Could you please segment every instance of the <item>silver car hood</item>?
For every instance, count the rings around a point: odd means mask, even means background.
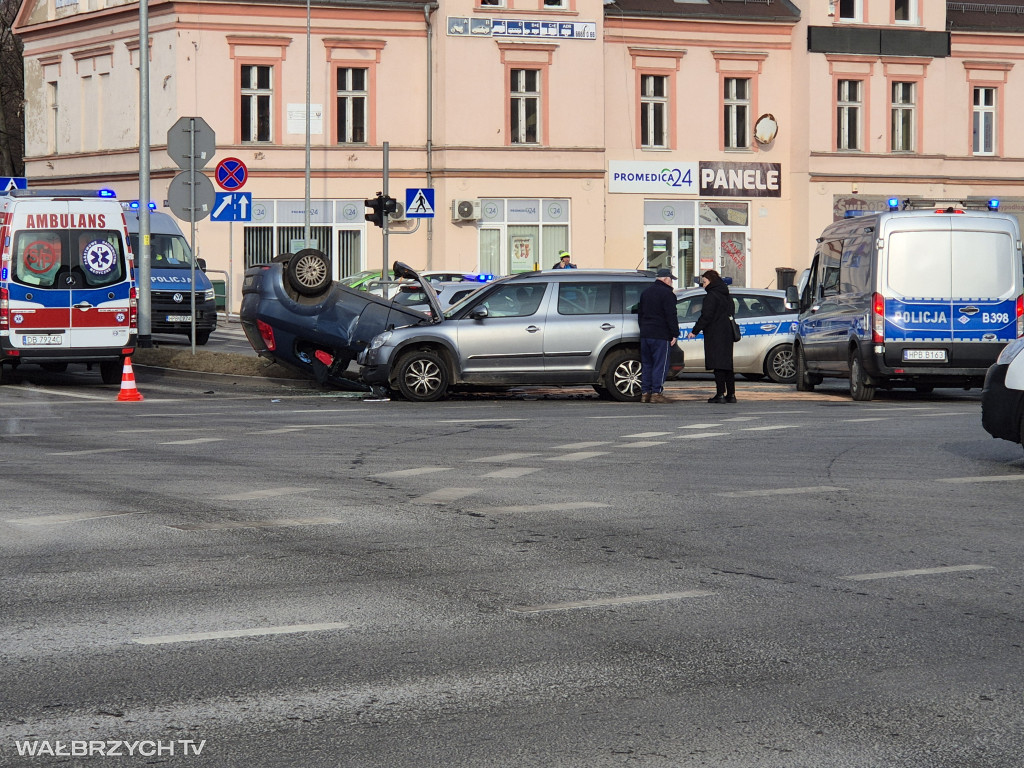
[[[432,311],[432,319],[434,323],[440,322],[443,318],[443,311],[437,295],[428,279],[420,276],[417,272],[407,265],[398,261],[394,261],[392,269],[396,278],[401,278],[414,280],[420,285],[426,296]]]

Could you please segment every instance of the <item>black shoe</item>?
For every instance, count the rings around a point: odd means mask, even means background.
[[[737,401],[736,397],[733,395],[727,395],[724,402],[729,403],[736,403]]]
[[[715,396],[708,399],[707,402],[710,403],[719,404],[727,402],[724,395],[719,394]]]

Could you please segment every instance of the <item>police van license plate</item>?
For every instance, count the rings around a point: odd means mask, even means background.
[[[947,362],[947,354],[946,350],[923,350],[905,349],[903,352],[903,361],[932,361]]]
[[[166,318],[166,322],[191,322],[191,315],[167,315]]]
[[[26,346],[40,346],[53,345],[60,346],[64,337],[60,334],[41,334],[39,335],[26,335],[22,336],[22,344]]]

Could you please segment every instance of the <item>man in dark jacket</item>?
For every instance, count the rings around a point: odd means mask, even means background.
[[[663,390],[669,359],[669,348],[675,344],[678,334],[678,325],[675,294],[672,288],[672,281],[676,279],[669,268],[657,270],[655,282],[643,291],[639,299],[638,316],[642,370],[641,403],[666,403],[671,401],[663,395]]]
[[[700,280],[707,293],[703,303],[701,314],[690,333],[689,339],[704,331],[705,368],[714,371],[716,386],[716,395],[709,399],[708,403],[736,403],[735,390],[735,376],[733,368],[733,346],[734,342],[732,320],[734,308],[728,287],[716,270],[708,270],[701,276]]]

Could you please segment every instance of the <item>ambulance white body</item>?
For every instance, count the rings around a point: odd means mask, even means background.
[[[0,197],[0,384],[9,378],[12,370],[23,363],[38,364],[49,370],[62,371],[71,363],[98,364],[103,382],[112,385],[120,380],[124,358],[133,353],[137,340],[137,297],[133,263],[125,221],[119,202],[100,191],[41,191],[15,189]]]

